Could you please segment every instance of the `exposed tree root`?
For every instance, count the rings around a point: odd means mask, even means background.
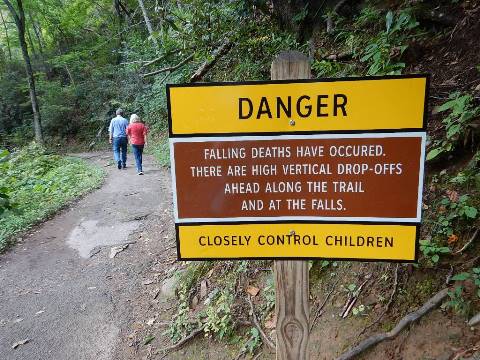
[[[462,253],[465,249],[473,243],[477,237],[480,231],[480,228],[477,228],[473,235],[471,237],[463,247],[457,251],[453,253],[453,255],[457,255]]]
[[[203,332],[203,327],[200,327],[193,331],[187,336],[182,339],[175,344],[164,348],[159,351],[161,352],[167,353],[174,350],[175,350],[179,348],[192,339]]]
[[[445,288],[437,293],[431,298],[421,307],[417,310],[407,315],[399,321],[399,322],[391,331],[384,333],[374,335],[366,339],[356,346],[352,348],[338,357],[337,360],[346,360],[353,359],[364,351],[385,340],[390,340],[396,337],[405,327],[419,319],[433,309],[440,305],[444,299],[448,296],[448,288]]]
[[[310,325],[310,332],[311,332],[317,320],[323,313],[323,309],[325,306],[332,293],[333,293],[339,281],[338,279],[332,287],[331,291],[328,293],[323,302],[317,310],[316,310]]]
[[[365,333],[365,331],[372,327],[380,321],[383,317],[389,310],[392,303],[397,290],[398,284],[398,280],[399,264],[396,265],[396,266],[394,278],[394,285],[388,302],[385,308],[382,312],[377,318],[377,319],[363,329],[358,336],[358,337]]]
[[[259,323],[255,313],[254,307],[249,295],[247,295],[247,300],[250,306],[250,307],[252,314],[252,318],[255,326],[258,330],[264,342],[270,349],[271,350],[275,351],[276,350],[276,346],[275,345],[272,341],[264,332],[260,324]]]

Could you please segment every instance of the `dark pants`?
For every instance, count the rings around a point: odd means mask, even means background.
[[[142,157],[144,146],[145,145],[138,145],[132,144],[132,149],[135,159],[136,164],[137,172],[143,172],[142,165]]]
[[[127,145],[128,145],[126,137],[114,137],[112,143],[113,146],[114,158],[117,163],[117,165],[120,161],[124,167],[126,165],[127,155]],[[120,155],[120,151],[121,153],[121,158]]]

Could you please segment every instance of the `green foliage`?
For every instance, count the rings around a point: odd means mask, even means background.
[[[232,292],[224,288],[222,291],[212,292],[206,302],[207,306],[204,312],[205,317],[204,324],[204,328],[205,336],[211,336],[216,335],[221,339],[232,334],[233,330],[233,322],[231,310],[234,301],[234,297]]]
[[[104,174],[102,170],[90,165],[79,159],[63,157],[46,153],[44,149],[36,145],[32,144],[11,156],[7,161],[0,162],[2,173],[0,180],[0,189],[8,194],[12,202],[16,204],[15,211],[7,209],[0,219],[0,250],[5,248],[14,234],[25,229],[43,219],[63,206],[70,201],[96,187],[102,181]]]
[[[452,281],[460,281],[471,280],[474,284],[476,288],[476,294],[480,299],[480,267],[476,267],[478,268],[472,268],[471,272],[463,272],[456,275],[451,278]]]
[[[352,310],[352,314],[355,316],[362,316],[366,315],[366,313],[367,307],[365,305],[361,304],[357,307],[353,307]]]
[[[170,150],[169,146],[168,137],[162,136],[149,142],[149,146],[145,149],[149,152],[151,151],[157,161],[161,166],[168,167],[170,166]]]
[[[360,61],[368,64],[367,75],[400,74],[405,66],[405,63],[394,60],[399,58],[408,47],[406,42],[409,32],[418,26],[418,23],[408,11],[404,10],[395,15],[391,10],[386,15],[386,29],[378,34],[365,48],[361,57]]]
[[[267,278],[266,285],[263,290],[262,292],[262,296],[264,300],[263,307],[262,309],[264,313],[268,313],[270,310],[274,308],[276,299],[275,289],[275,285],[273,275],[272,275]]]
[[[187,293],[187,289],[184,287],[179,290],[179,297],[177,309],[177,312],[173,315],[172,320],[168,328],[164,333],[169,336],[173,342],[177,342],[192,331],[197,324],[191,321],[189,314],[189,306]]]
[[[9,189],[6,186],[0,187],[0,219],[4,213],[8,210],[12,210],[14,206],[11,201],[9,195]],[[0,173],[2,173],[6,172],[7,166],[7,159],[9,155],[9,151],[0,149]]]
[[[462,94],[459,92],[455,92],[449,95],[449,100],[436,109],[437,112],[448,112],[448,115],[441,121],[445,124],[446,135],[445,137],[434,141],[432,148],[428,153],[426,159],[431,160],[438,157],[439,155],[446,154],[452,151],[459,140],[463,138],[469,125],[473,119],[480,115],[480,106],[475,106],[473,102],[473,97],[469,94]]]
[[[242,348],[241,352],[244,353],[253,354],[262,344],[262,340],[259,332],[257,328],[255,327],[251,327],[248,333],[249,337],[249,338],[245,343]]]
[[[463,286],[456,286],[452,291],[448,291],[449,300],[441,308],[447,309],[451,309],[455,312],[462,315],[467,315],[469,311],[470,307],[470,302],[465,299],[463,295]]]
[[[465,282],[468,281],[472,282],[475,289],[475,296],[477,299],[480,298],[480,269],[478,266],[477,268],[473,268],[468,272],[464,272],[454,275],[450,280],[459,282],[461,285],[455,286],[454,290],[448,292],[449,297],[449,301],[445,303],[444,308],[451,309],[457,313],[463,315],[467,316],[470,310],[471,300],[466,297],[465,290]]]
[[[463,221],[470,221],[476,218],[478,213],[477,208],[471,204],[470,196],[466,194],[459,196],[452,196],[453,200],[447,196],[443,197],[439,202],[439,215],[435,223],[434,230],[436,233],[448,236],[452,235],[455,227]]]
[[[438,263],[439,259],[440,259],[440,255],[450,253],[451,251],[449,247],[441,246],[440,246],[430,241],[432,240],[420,240],[420,249],[425,257],[435,264]]]

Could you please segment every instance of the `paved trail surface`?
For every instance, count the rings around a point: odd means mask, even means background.
[[[120,171],[112,166],[107,167],[108,176],[103,186],[39,227],[5,254],[0,255],[0,359],[24,360],[89,359],[107,360],[112,359],[136,359],[142,339],[137,338],[136,330],[146,326],[142,319],[148,318],[149,307],[158,309],[165,300],[160,291],[162,283],[168,274],[168,266],[175,258],[170,183],[168,171],[154,166],[153,159],[146,157],[145,162],[145,176],[137,176],[130,157],[128,169]],[[110,161],[110,153],[91,153],[78,155],[102,166]],[[111,259],[110,254],[112,247],[128,244],[127,248]],[[13,344],[26,338],[30,342],[13,349]],[[153,314],[154,318],[159,321],[159,314]]]

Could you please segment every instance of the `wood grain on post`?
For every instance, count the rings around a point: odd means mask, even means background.
[[[308,360],[309,320],[309,280],[308,261],[281,260],[274,263],[276,294],[276,314],[277,318],[276,331],[277,342],[276,355],[276,360]],[[272,63],[271,68],[271,80],[285,80],[306,79],[310,78],[310,66],[307,57],[302,53],[290,51],[280,53]]]

